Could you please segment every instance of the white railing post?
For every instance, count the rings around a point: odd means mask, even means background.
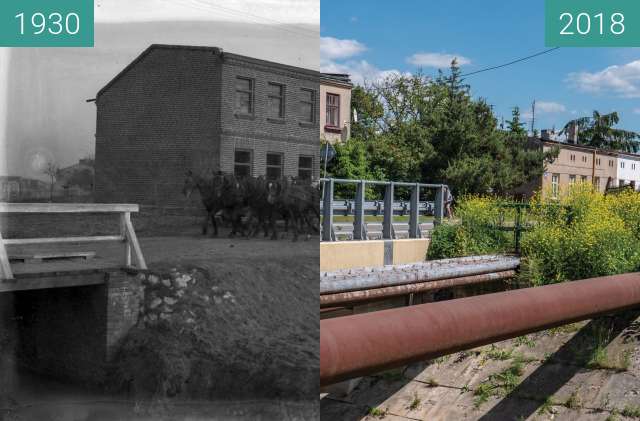
[[[123,212],[120,216],[120,232],[124,240],[124,251],[125,267],[131,267],[132,263],[131,248],[131,244],[128,237],[127,232],[127,222],[130,218],[130,212]]]
[[[5,244],[3,240],[1,232],[0,233],[0,280],[4,281],[13,279],[13,273],[11,268],[9,259],[8,254],[6,250]]]

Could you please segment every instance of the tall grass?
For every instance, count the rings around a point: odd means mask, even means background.
[[[640,193],[628,191],[615,195],[606,196],[596,191],[589,184],[576,184],[563,193],[559,199],[536,197],[531,200],[528,218],[532,223],[531,229],[523,235],[521,247],[522,263],[522,273],[533,285],[539,285],[635,271],[640,268]],[[460,217],[460,221],[441,225],[433,231],[429,254],[429,258],[439,258],[500,252],[509,249],[512,234],[490,228],[499,214],[501,199],[470,197],[462,200],[457,211]]]

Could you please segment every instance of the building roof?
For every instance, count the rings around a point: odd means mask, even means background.
[[[630,153],[618,151],[603,149],[591,146],[585,145],[576,144],[554,140],[538,138],[539,137],[530,137],[530,140],[538,141],[544,144],[550,144],[565,147],[572,149],[583,150],[592,152],[595,151],[595,152],[612,156],[624,155],[636,157],[640,158],[639,154]]]
[[[174,45],[159,44],[152,44],[146,49],[135,59],[121,71],[101,89],[97,93],[96,98],[100,97],[106,91],[121,78],[133,68],[149,54],[156,49],[177,50],[208,51],[215,55],[219,55],[223,60],[227,58],[268,67],[286,70],[303,74],[315,77],[319,77],[319,72],[310,69],[283,64],[232,53],[224,52],[220,47],[202,46]]]
[[[321,81],[326,82],[337,84],[351,88],[354,87],[350,79],[350,74],[334,73],[321,73],[320,76]]]

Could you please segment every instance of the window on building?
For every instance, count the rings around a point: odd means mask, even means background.
[[[575,155],[573,154],[570,155],[570,160],[573,161],[575,161]]]
[[[614,166],[613,160],[609,160],[609,166],[612,167]]]
[[[596,161],[596,165],[599,166],[601,165],[601,161],[600,158],[597,158]]]
[[[588,181],[588,177],[586,175],[582,175],[581,178],[581,182],[586,183]]]
[[[636,165],[634,162],[632,165],[632,170],[635,170],[636,169]]]
[[[253,158],[251,150],[247,150],[235,149],[234,160],[234,175],[237,177],[246,177],[251,176],[252,172],[252,164]]]
[[[283,173],[283,154],[279,153],[267,153],[266,166],[266,177],[271,180],[281,178]]]
[[[582,161],[586,163],[587,162],[587,158],[588,157],[584,156],[582,157]]]
[[[326,107],[326,124],[329,126],[338,128],[341,126],[340,121],[340,95],[328,93],[326,98],[327,102]]]
[[[556,198],[558,197],[559,185],[559,174],[552,174],[552,180],[551,185],[552,189],[552,195],[555,199]]]
[[[595,177],[594,180],[594,188],[599,191],[600,189],[600,177]]]
[[[236,113],[243,114],[254,114],[254,83],[253,79],[242,77],[236,77],[236,98],[235,109]]]
[[[311,180],[313,175],[313,157],[309,156],[300,156],[298,164],[298,178],[306,180]]]
[[[315,91],[311,89],[301,88],[300,105],[300,115],[301,121],[309,123],[315,123]]]
[[[576,181],[576,175],[569,175],[569,185],[574,185]]]
[[[285,94],[285,86],[281,84],[269,83],[268,86],[268,116],[271,118],[283,119],[285,115],[285,102],[284,98]]]
[[[625,168],[625,163],[621,161],[620,164],[620,168]]]

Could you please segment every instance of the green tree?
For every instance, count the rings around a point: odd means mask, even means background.
[[[474,99],[469,93],[470,88],[463,79],[459,68],[454,60],[447,75],[441,72],[435,80],[419,74],[411,75],[394,75],[369,86],[354,89],[353,104],[358,113],[358,121],[351,122],[354,138],[346,143],[332,167],[332,174],[364,174],[368,177],[401,181],[443,182],[452,187],[454,194],[467,193],[506,192],[543,174],[545,162],[552,157],[553,152],[544,153],[540,147],[532,147],[520,122],[519,110],[515,108],[509,131],[499,130],[491,108],[484,99]]]
[[[627,152],[638,152],[639,148],[639,140],[640,136],[637,132],[619,129],[612,127],[619,123],[619,115],[615,111],[608,114],[602,114],[594,110],[591,117],[584,117],[569,121],[560,133],[570,134],[573,125],[578,129],[578,142],[582,144],[604,149],[617,150]]]
[[[507,120],[508,129],[511,133],[520,134],[518,135],[526,134],[526,128],[525,130],[526,123],[520,121],[520,112],[519,107],[515,106],[512,110],[512,120]]]

